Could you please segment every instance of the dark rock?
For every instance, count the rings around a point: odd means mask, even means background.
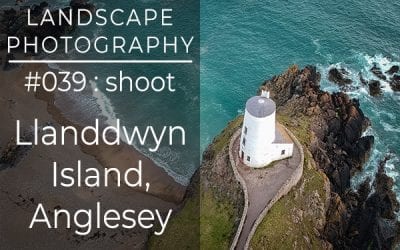
[[[398,65],[393,65],[395,66],[392,66],[389,70],[384,73],[391,75],[392,75],[399,72],[400,68]]]
[[[70,26],[69,24],[65,22],[60,25],[51,25],[51,23],[44,23],[43,25],[35,27],[28,26],[26,11],[17,11],[13,9],[9,9],[4,11],[1,16],[0,30],[2,34],[17,36],[20,40],[24,37],[32,38],[37,36],[39,44],[45,37],[50,35],[58,38],[63,35],[69,34],[75,30],[75,25]],[[66,10],[72,7],[74,18],[74,24],[76,24],[77,16],[76,16],[78,8],[81,9],[87,9],[91,11],[95,10],[94,5],[84,0],[74,0],[70,2],[70,6],[63,9]],[[35,4],[30,6],[31,12],[31,17],[34,22],[40,22],[44,9],[48,7],[48,2],[43,2],[38,5]],[[59,24],[59,15],[53,12],[52,15],[54,19],[55,23]],[[0,48],[3,48],[7,45],[3,43],[4,35],[0,39]]]
[[[369,94],[372,96],[377,96],[381,94],[382,92],[381,88],[380,81],[376,80],[370,80],[368,84],[369,90]]]
[[[363,85],[367,85],[368,84],[368,80],[366,80],[363,76],[361,72],[360,71],[359,76],[360,81]]]
[[[5,169],[8,168],[12,168],[16,166],[25,156],[27,153],[32,147],[33,146],[25,146],[17,145],[15,138],[11,138],[4,150],[2,152],[0,156],[0,171]],[[30,134],[23,136],[23,138],[30,138],[33,136]]]
[[[6,48],[7,44],[7,34],[1,33],[0,34],[0,48]]]
[[[35,4],[31,6],[31,16],[33,17],[37,17],[41,15],[44,10],[45,7],[48,7],[43,4],[38,5]]]
[[[364,136],[359,139],[355,144],[351,151],[349,152],[354,161],[355,165],[358,165],[354,171],[357,169],[357,170],[361,170],[363,165],[367,162],[368,158],[369,158],[370,152],[374,143],[374,137],[372,136]]]
[[[344,243],[342,239],[345,234],[345,230],[347,227],[347,222],[348,212],[345,205],[342,201],[341,197],[336,193],[332,193],[330,199],[330,205],[327,214],[327,222],[325,227],[324,232],[325,237],[329,240],[334,239],[338,240],[337,244]]]
[[[18,64],[14,64],[13,62],[13,64],[9,63],[10,60],[14,60],[15,58],[13,54],[7,54],[5,60],[4,67],[3,65],[3,70],[6,71],[11,70],[18,67],[19,66]]]
[[[391,87],[393,91],[400,91],[400,75],[395,74],[391,79],[390,84]]]
[[[20,14],[16,19],[12,24],[12,25],[9,26],[8,30],[8,34],[11,35],[15,35],[18,31],[19,30],[25,26],[27,26],[27,15],[25,14]]]
[[[380,79],[383,80],[387,80],[387,77],[383,74],[382,70],[378,67],[376,63],[375,62],[373,66],[370,70],[372,73]]]
[[[332,82],[333,82],[341,86],[341,85],[345,85],[353,83],[352,82],[352,80],[346,77],[348,74],[348,72],[344,69],[331,68],[329,71],[328,75],[328,79]]]
[[[382,176],[376,176],[374,183],[374,188],[376,195],[371,194],[370,180],[366,180],[356,192],[350,188],[350,177],[361,170],[363,165],[369,157],[374,140],[373,136],[361,136],[370,123],[369,119],[365,117],[361,109],[358,100],[349,98],[345,93],[330,93],[320,90],[318,74],[313,66],[300,70],[296,67],[291,67],[288,71],[265,82],[262,88],[269,90],[271,98],[276,101],[278,112],[283,112],[290,117],[306,117],[310,122],[310,131],[313,135],[309,148],[313,158],[317,165],[327,176],[331,184],[331,195],[329,208],[326,217],[326,222],[323,235],[336,249],[388,249],[393,248],[398,240],[400,227],[392,215],[398,208],[398,204],[392,189],[393,182]],[[341,71],[335,69],[331,75],[335,76],[343,76]],[[321,107],[322,112],[314,112],[314,107]],[[398,76],[394,74],[395,80],[400,80]],[[318,96],[316,101],[314,95]]]
[[[8,21],[8,20],[12,20],[14,16],[14,19],[17,14],[17,11],[15,9],[11,8],[10,9],[4,10],[3,16],[4,14],[4,19]]]
[[[44,1],[40,3],[39,6],[40,7],[43,9],[50,6],[49,5],[47,2]]]
[[[337,246],[342,248],[363,249],[392,249],[399,240],[400,234],[400,224],[397,220],[396,212],[400,210],[400,205],[393,190],[393,180],[386,175],[384,168],[385,164],[389,157],[385,157],[380,163],[373,183],[374,191],[371,195],[370,179],[367,179],[358,189],[356,193],[353,193],[357,200],[356,204],[351,209],[352,213],[349,222],[349,226],[347,230],[349,233],[346,237],[346,244]],[[355,231],[359,232],[356,234],[350,234]]]
[[[321,90],[319,86],[320,76],[317,72],[315,67],[308,66],[301,70],[296,67],[292,67],[282,75],[273,77],[271,80],[265,82],[263,88],[270,90],[270,95],[276,102],[279,107],[290,109],[290,115],[294,117],[303,114],[309,116],[312,124],[311,129],[315,136],[312,146],[311,151],[315,159],[325,171],[329,179],[334,182],[333,191],[338,192],[341,196],[350,186],[350,176],[358,169],[360,164],[356,164],[357,160],[362,159],[369,153],[361,150],[356,154],[352,154],[354,146],[360,138],[369,121],[364,115],[360,108],[357,100],[351,99],[345,93],[336,93],[330,94]],[[356,159],[351,159],[353,155]],[[339,156],[337,152],[341,152]]]
[[[71,8],[75,10],[80,9],[87,9],[93,11],[95,10],[95,6],[92,4],[87,0],[72,0],[69,5]]]
[[[0,21],[0,34],[4,34],[7,35],[7,31],[8,29],[7,25],[3,23]],[[1,18],[1,13],[0,16]]]

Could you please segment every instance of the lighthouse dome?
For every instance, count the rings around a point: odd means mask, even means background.
[[[276,109],[276,105],[274,101],[269,98],[262,96],[254,96],[249,99],[246,104],[246,109],[248,113],[255,117],[259,118],[263,118],[268,116],[274,113]]]

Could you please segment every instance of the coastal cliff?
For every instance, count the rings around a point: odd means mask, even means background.
[[[375,139],[371,136],[363,136],[363,133],[370,123],[363,113],[357,100],[351,99],[344,93],[328,93],[320,89],[320,75],[313,66],[308,66],[303,69],[293,66],[284,73],[264,82],[260,88],[270,91],[271,98],[277,103],[277,120],[284,125],[298,138],[304,149],[304,173],[299,183],[285,196],[275,203],[260,224],[250,244],[250,249],[259,249],[266,246],[272,249],[281,248],[354,249],[393,249],[399,240],[400,229],[396,214],[399,209],[399,204],[392,189],[393,180],[385,174],[384,163],[390,156],[382,160],[374,181],[368,179],[354,191],[351,187],[351,178],[357,171],[361,171],[368,158]],[[227,149],[230,137],[242,124],[242,115],[230,122],[227,126],[213,141],[205,151],[199,173],[200,177],[200,189],[187,195],[186,205],[198,200],[200,206],[200,247],[206,249],[229,249],[240,220],[243,207],[243,192],[234,175],[228,159]],[[174,223],[176,228],[186,220],[182,214],[187,214],[189,206],[184,206]]]
[[[334,248],[374,248],[383,249],[393,248],[399,237],[399,223],[395,214],[399,209],[399,204],[392,189],[393,180],[385,174],[382,163],[373,184],[376,190],[372,191],[370,180],[366,180],[357,190],[352,190],[350,186],[350,180],[354,173],[361,170],[368,157],[374,141],[373,136],[361,136],[370,123],[364,115],[356,99],[351,99],[344,93],[328,93],[320,89],[320,76],[315,67],[308,66],[301,70],[293,65],[288,71],[265,82],[262,87],[269,90],[273,99],[277,102],[279,115],[285,117],[286,125],[296,126],[300,117],[309,121],[309,128],[308,132],[309,142],[304,145],[310,151],[318,169],[322,170],[329,179],[331,191],[325,225],[320,237],[331,243]]]
[[[201,166],[193,177],[186,194],[185,200],[182,205],[180,210],[171,221],[165,233],[159,237],[150,237],[149,249],[198,249],[199,244],[201,249],[229,249],[239,224],[242,215],[244,204],[244,193],[240,184],[236,179],[229,158],[229,142],[234,133],[241,125],[243,121],[243,117],[239,116],[228,124],[224,130],[217,136],[204,152]]]

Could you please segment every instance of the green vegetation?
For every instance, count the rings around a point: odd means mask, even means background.
[[[211,150],[212,150],[214,156],[215,156],[222,151],[225,147],[229,146],[229,144],[231,137],[236,130],[242,125],[243,120],[243,116],[242,115],[235,118],[235,119],[228,123],[227,127],[214,139]]]
[[[273,206],[257,229],[251,243],[252,249],[310,249],[323,249],[322,243],[315,232],[324,215],[324,209],[321,207],[325,201],[326,197],[324,190],[324,175],[318,171],[309,162],[309,156],[307,156],[305,162],[305,166],[302,179],[296,187],[287,195],[283,197],[277,202]]]
[[[163,235],[159,236],[152,236],[149,241],[149,249],[197,249],[198,244],[199,240],[199,204],[198,191],[197,194],[187,200],[182,210],[172,218],[168,225],[168,226]]]
[[[236,229],[235,226],[235,221],[238,215],[235,213],[235,209],[232,203],[228,200],[215,199],[212,188],[207,189],[202,187],[201,192],[200,217],[200,243],[201,249],[229,249],[231,241]],[[210,149],[214,159],[219,153],[227,152],[231,137],[242,124],[243,120],[243,116],[238,116],[233,121],[229,122],[227,126],[214,140]]]
[[[302,178],[296,187],[287,195],[281,198],[270,210],[258,228],[251,242],[252,249],[310,249],[319,249],[323,248],[322,242],[318,237],[318,228],[321,228],[325,213],[324,205],[326,200],[325,185],[325,175],[316,169],[315,164],[308,150],[304,148],[305,159],[304,160],[304,169]],[[310,122],[306,117],[296,117],[295,119],[284,114],[278,114],[277,119],[290,130],[298,139],[302,145],[309,145],[311,140],[310,129],[309,130]]]
[[[309,118],[304,115],[300,114],[301,115],[291,116],[285,113],[287,112],[282,112],[277,114],[277,119],[280,123],[288,128],[296,137],[303,146],[309,146],[311,141],[310,126],[310,122]]]
[[[201,249],[229,249],[232,238],[235,232],[235,221],[238,215],[234,206],[229,199],[224,200],[220,198],[217,200],[212,187],[205,187],[201,184],[200,188],[197,186],[192,197],[188,198],[182,210],[177,213],[171,220],[163,235],[159,236],[152,236],[149,241],[149,249],[197,249],[199,245],[195,242],[200,242]],[[213,160],[219,153],[227,153],[227,149],[232,135],[241,125],[243,121],[243,116],[239,116],[232,121],[226,127],[214,140],[210,149]],[[207,164],[214,164],[215,162],[211,161]]]
[[[201,249],[215,250],[224,249],[229,249],[231,241],[232,236],[235,231],[235,227],[234,223],[235,219],[235,212],[233,206],[228,202],[222,202],[215,199],[210,191],[202,192],[200,209],[201,213],[200,218],[200,243]]]

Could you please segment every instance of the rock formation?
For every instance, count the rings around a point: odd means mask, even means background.
[[[382,80],[387,80],[387,78],[382,71],[377,65],[375,62],[373,66],[370,70],[375,76]]]
[[[380,81],[376,80],[370,80],[368,84],[369,90],[370,95],[373,96],[377,96],[381,94],[382,93]]]
[[[349,73],[344,69],[332,68],[329,71],[328,76],[329,80],[338,84],[338,85],[342,85],[351,84],[352,82],[352,80],[346,77]]]
[[[395,91],[400,91],[400,75],[396,75],[398,74],[394,75],[393,75],[392,79],[391,77],[390,85],[394,92]]]
[[[391,75],[392,75],[399,72],[400,68],[398,65],[393,65],[395,66],[392,66],[389,70],[384,73]]]
[[[319,168],[325,172],[331,182],[331,192],[330,205],[327,215],[326,224],[323,236],[336,248],[356,248],[371,244],[375,246],[384,248],[393,246],[400,233],[397,220],[392,214],[399,207],[391,188],[394,183],[382,172],[383,166],[381,166],[375,181],[375,191],[370,197],[371,191],[367,184],[361,185],[357,191],[351,191],[350,180],[354,173],[360,170],[367,159],[374,141],[373,136],[362,136],[363,131],[371,124],[368,119],[363,113],[359,106],[358,100],[349,98],[345,93],[329,93],[321,90],[319,85],[320,75],[313,66],[308,66],[301,70],[294,65],[288,71],[265,82],[262,87],[270,91],[271,98],[275,100],[278,106],[278,112],[284,112],[293,118],[304,114],[310,121],[311,144],[307,146]],[[363,215],[371,217],[367,223],[357,207],[362,207]],[[353,194],[357,199],[349,199],[349,193]],[[361,204],[368,204],[367,208]],[[384,208],[378,205],[383,203]]]
[[[2,10],[0,12],[0,49],[6,48],[7,44],[7,36],[16,36],[22,40],[24,36],[28,38],[37,36],[40,42],[44,38],[50,34],[55,37],[59,37],[73,31],[75,27],[71,26],[66,23],[62,23],[62,25],[52,25],[49,23],[45,23],[40,26],[28,26],[27,8],[21,7],[19,11],[13,8]],[[30,7],[32,16],[31,18],[34,23],[40,20],[44,9],[50,6],[47,2],[43,2],[38,5],[35,4]],[[78,8],[83,8],[94,11],[95,7],[86,0],[72,0],[69,7],[64,9],[72,8],[73,13],[77,13]],[[58,13],[53,15],[56,23],[58,23]]]

